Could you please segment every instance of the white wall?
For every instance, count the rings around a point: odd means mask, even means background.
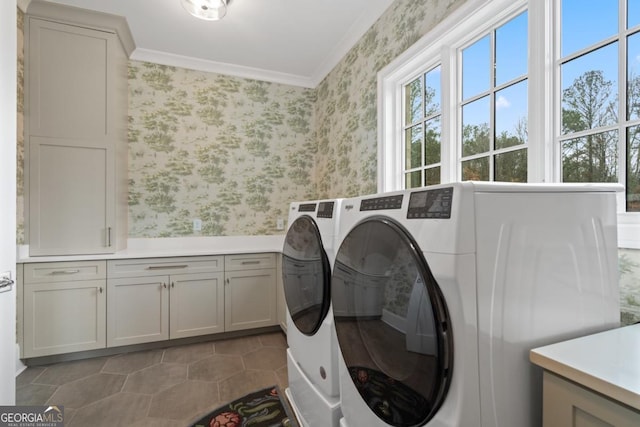
[[[16,159],[17,115],[17,5],[16,0],[1,0],[0,5],[0,48],[3,58],[0,62],[0,273],[10,271],[11,277],[15,280],[16,242]],[[14,286],[10,292],[0,293],[0,405],[15,405],[15,385],[16,307],[16,290]]]

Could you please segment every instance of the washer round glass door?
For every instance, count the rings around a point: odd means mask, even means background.
[[[329,260],[323,248],[321,237],[316,223],[309,215],[303,215],[295,220],[291,225],[286,235],[283,250],[283,282],[285,297],[290,316],[298,330],[307,335],[312,335],[316,333],[328,312],[330,304],[330,278],[331,274]]]
[[[453,340],[450,334],[448,314],[443,296],[418,246],[403,227],[387,217],[371,217],[357,224],[347,235],[337,253],[332,276],[332,303],[338,342],[352,381],[362,398],[373,412],[386,423],[393,426],[423,426],[433,417],[443,402],[451,380],[453,356]]]

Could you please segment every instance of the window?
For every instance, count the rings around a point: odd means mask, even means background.
[[[386,129],[399,144],[390,144],[383,149],[382,157],[387,159],[381,167],[380,190],[385,191],[418,187],[455,180],[493,180],[527,182],[528,64],[528,14],[525,1],[499,0],[497,8],[465,14],[458,11],[456,18],[449,18],[460,25],[441,25],[443,34],[431,31],[433,42],[427,46],[428,55],[418,55],[423,62],[407,67],[405,63],[387,95],[385,104],[391,103],[388,117],[397,116],[402,121],[400,135],[396,131],[396,124],[390,124]],[[459,9],[470,9],[466,3]],[[390,141],[386,136],[381,136],[381,140]],[[452,75],[459,75],[459,79],[452,79]],[[455,147],[449,141],[458,141]]]
[[[462,60],[460,66],[462,72],[461,83],[462,88],[460,108],[461,112],[461,166],[461,180],[469,180],[527,182],[527,158],[526,154],[527,132],[527,78],[528,72],[527,13],[524,12],[493,30],[471,45],[461,49]]]
[[[640,138],[638,123],[638,109],[640,105],[640,32],[638,16],[632,14],[640,2],[632,0],[626,1],[610,0],[598,8],[585,8],[582,2],[574,0],[563,0],[561,4],[560,51],[559,67],[561,78],[561,124],[558,140],[562,155],[562,182],[618,182],[626,184],[626,211],[640,211],[640,165],[638,157]],[[625,159],[627,164],[621,164],[620,159]]]
[[[528,182],[597,182],[620,183],[626,188],[619,196],[620,241],[627,247],[640,247],[640,61],[640,0],[604,0],[587,8],[581,0],[469,0],[379,73],[379,192],[461,180]]]
[[[404,87],[404,94],[405,98],[404,113],[405,118],[404,137],[405,169],[404,173],[405,181],[405,188],[413,188],[440,183],[441,139],[441,86],[440,82],[441,70],[439,65],[427,71]]]

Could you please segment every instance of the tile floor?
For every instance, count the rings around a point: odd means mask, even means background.
[[[65,426],[125,426],[129,427],[158,426],[186,426],[211,410],[255,390],[277,384],[283,393],[288,384],[286,361],[286,336],[280,332],[124,354],[28,368],[17,377],[17,405],[64,405]]]

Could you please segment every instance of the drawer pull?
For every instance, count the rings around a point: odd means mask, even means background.
[[[103,292],[103,288],[101,287],[99,287],[99,293],[102,294]]]
[[[258,260],[254,260],[250,261],[242,261],[241,264],[244,265],[251,265],[260,264],[260,261]]]
[[[150,270],[156,270],[175,269],[183,269],[188,267],[187,263],[182,265],[176,265],[156,266],[148,266],[147,269]]]
[[[52,270],[51,275],[68,275],[80,273],[80,270],[78,269],[74,269],[76,270],[59,270],[53,271]]]

